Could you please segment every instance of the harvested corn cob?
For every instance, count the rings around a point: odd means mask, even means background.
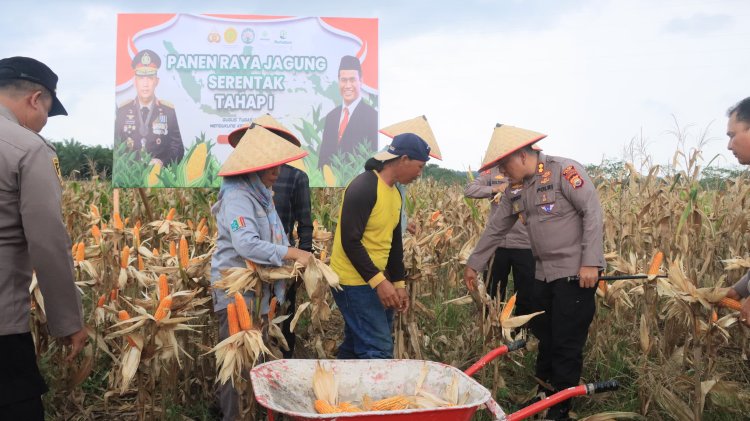
[[[314,405],[315,410],[319,413],[323,414],[327,414],[334,413],[338,412],[337,409],[324,400],[315,400]]]
[[[237,292],[235,294],[235,302],[239,324],[242,330],[250,330],[253,326],[251,317],[246,303],[241,293]]]
[[[229,330],[229,336],[232,336],[240,331],[239,323],[237,314],[236,305],[233,303],[229,303],[227,306],[227,315]]]

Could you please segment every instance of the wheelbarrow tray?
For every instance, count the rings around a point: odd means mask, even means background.
[[[480,406],[488,402],[493,402],[490,391],[462,371],[452,366],[432,361],[412,360],[296,360],[271,361],[257,366],[251,370],[251,381],[257,402],[269,410],[286,415],[295,420],[340,420],[352,418],[358,421],[372,420],[407,421],[469,421]],[[442,398],[444,391],[451,383],[455,375],[458,380],[459,402],[466,395],[465,403],[457,406],[426,409],[415,409],[388,411],[374,411],[354,413],[318,414],[313,407],[315,399],[312,386],[312,379],[316,366],[320,362],[325,368],[332,369],[338,382],[340,401],[361,402],[365,393],[375,400],[398,395],[414,395],[417,381],[426,365],[428,373],[422,389]],[[496,413],[500,408],[493,408],[495,415],[503,415]]]

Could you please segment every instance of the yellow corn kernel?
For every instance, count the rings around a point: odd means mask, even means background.
[[[130,253],[130,248],[126,245],[121,252],[120,265],[123,269],[127,267]]]
[[[229,303],[227,307],[227,316],[229,331],[229,337],[239,332],[240,329],[236,307],[235,303]]]
[[[158,306],[154,315],[155,320],[160,321],[166,317],[167,313],[171,308],[172,300],[171,296],[166,296],[160,301]]]
[[[195,148],[191,154],[185,167],[185,181],[189,184],[201,177],[203,175],[208,153],[207,143],[201,141]]]
[[[244,298],[242,294],[237,291],[234,296],[238,319],[241,330],[250,330],[253,325],[251,316]]]

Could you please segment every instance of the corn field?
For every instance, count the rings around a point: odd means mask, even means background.
[[[745,418],[750,408],[750,370],[748,366],[748,330],[738,322],[738,312],[716,305],[726,290],[750,265],[750,180],[745,177],[727,181],[721,189],[705,189],[698,183],[698,157],[693,155],[668,170],[655,166],[639,172],[631,164],[615,177],[594,176],[605,213],[605,253],[608,263],[606,274],[645,274],[656,251],[665,253],[660,272],[668,278],[616,281],[597,290],[597,312],[585,351],[583,382],[618,379],[621,390],[575,400],[573,410],[578,418],[618,419],[732,420]],[[91,339],[76,364],[65,364],[62,349],[46,332],[42,296],[32,283],[32,327],[41,366],[51,390],[44,396],[49,418],[69,420],[110,419],[216,419],[215,400],[217,325],[212,312],[209,284],[210,258],[216,231],[209,209],[216,196],[216,190],[151,189],[142,197],[137,190],[121,190],[119,213],[113,213],[112,189],[107,182],[66,181],[63,209],[74,247],[76,279],[84,298],[84,315]],[[504,303],[492,301],[485,294],[469,295],[462,281],[463,264],[483,231],[489,204],[463,198],[463,186],[445,186],[424,178],[407,187],[406,208],[418,231],[404,238],[405,260],[409,277],[412,309],[395,320],[395,357],[434,360],[465,369],[490,350],[513,338],[515,333],[501,322]],[[333,358],[343,334],[343,322],[332,301],[309,291],[297,299],[303,308],[312,303],[296,322],[297,358]],[[485,367],[475,378],[490,390],[508,413],[533,396],[535,347],[532,339],[526,349],[505,356]],[[335,226],[342,189],[313,189],[313,213],[316,220],[315,255],[325,260]],[[245,380],[245,409],[248,419],[261,419],[248,384]],[[278,341],[261,342],[273,359],[278,353]],[[489,419],[479,411],[475,419]]]

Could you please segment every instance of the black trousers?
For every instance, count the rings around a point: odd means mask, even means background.
[[[46,392],[47,388],[37,366],[34,344],[31,333],[5,335],[0,336],[0,420],[44,420],[44,409],[42,404],[41,395]]]
[[[286,293],[286,298],[288,305],[284,315],[290,315],[287,319],[282,322],[282,332],[289,347],[289,351],[281,350],[283,357],[288,359],[293,357],[296,341],[296,334],[290,329],[292,320],[293,320],[296,310],[296,296],[299,283],[292,280],[289,283]]]
[[[532,333],[539,339],[539,350],[536,363],[536,376],[559,390],[578,385],[583,363],[583,350],[588,334],[588,330],[595,313],[595,288],[581,288],[577,281],[569,282],[563,278],[550,282],[535,280],[533,284],[533,311],[546,311],[531,320]]]
[[[515,290],[517,294],[516,301],[516,315],[522,315],[531,313],[532,305],[533,284],[535,279],[535,260],[533,255],[531,249],[496,248],[488,284],[489,294],[492,298],[496,297],[499,290],[501,300],[505,301],[508,282],[508,277],[512,269]]]

